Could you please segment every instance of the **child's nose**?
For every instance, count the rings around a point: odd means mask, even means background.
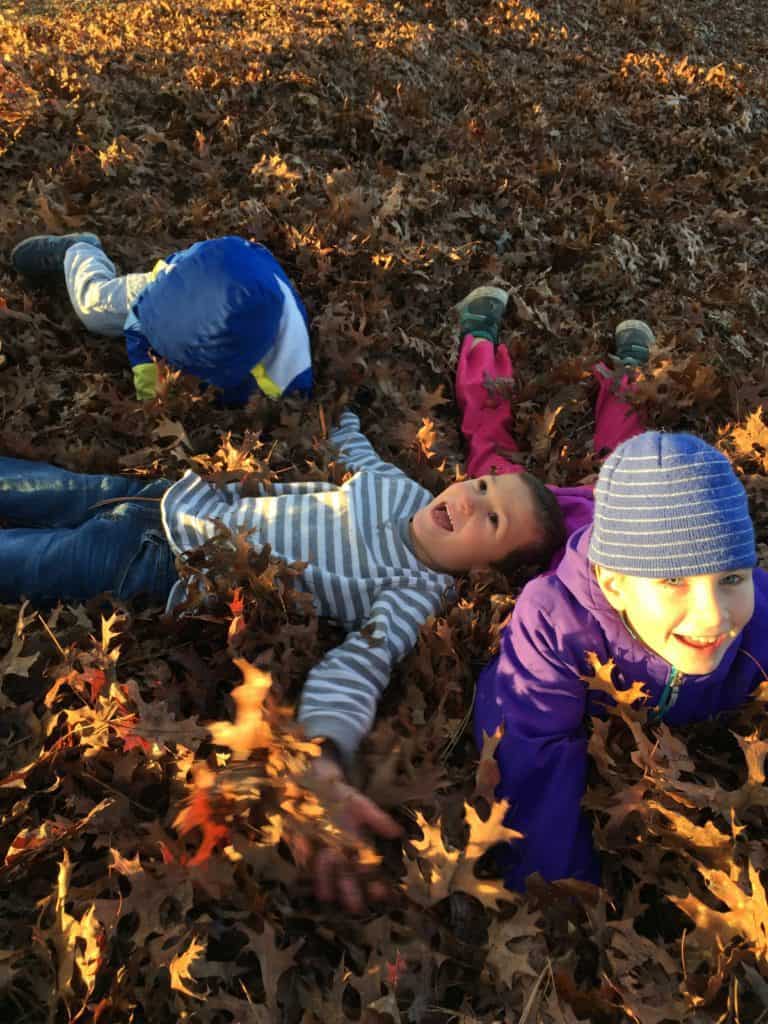
[[[460,507],[465,514],[471,514],[474,509],[479,498],[471,488],[466,488],[462,494],[461,498]]]
[[[720,591],[718,586],[707,581],[703,581],[694,594],[696,620],[700,623],[702,630],[706,629],[712,631],[724,631],[730,627],[730,612],[724,596]]]

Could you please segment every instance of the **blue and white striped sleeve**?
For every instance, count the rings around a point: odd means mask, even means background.
[[[364,469],[378,474],[392,476],[407,476],[398,467],[381,459],[365,435],[361,432],[359,417],[348,410],[341,414],[338,426],[332,430],[329,436],[330,441],[338,448],[343,460],[348,467],[355,472]]]
[[[439,610],[442,594],[437,590],[385,586],[374,601],[369,618],[361,629],[349,633],[342,644],[333,649],[309,672],[303,689],[298,718],[308,736],[329,738],[338,746],[345,760],[350,759],[373,725],[380,697],[388,685],[393,665],[408,654],[417,642],[421,625]]]
[[[308,494],[338,490],[337,485],[324,481],[277,482],[250,481],[247,477],[241,481],[236,481],[226,485],[225,490],[229,492],[233,500],[243,496],[242,491],[243,485],[246,480],[246,497],[265,497],[289,494],[294,495]]]

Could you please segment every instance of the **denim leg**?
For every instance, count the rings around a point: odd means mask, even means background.
[[[164,602],[176,578],[173,555],[163,532],[158,505],[144,506],[125,501],[73,528],[13,528],[0,530],[0,601],[13,604],[26,597],[36,603],[47,603],[59,600],[86,600],[106,590],[126,599],[142,593]]]
[[[85,600],[106,590],[124,599],[143,593],[164,601],[176,579],[174,560],[162,528],[159,499],[170,483],[163,479],[146,482],[132,478],[71,473],[46,464],[2,458],[0,462],[0,520],[20,525],[0,530],[0,601],[15,602],[26,596],[34,601]],[[93,507],[100,501],[125,498],[103,507]]]
[[[99,511],[95,506],[104,501],[137,496],[146,497],[161,497],[170,482],[162,479],[148,481],[137,478],[110,475],[74,473],[46,463],[0,457],[0,523],[28,527],[75,527]]]

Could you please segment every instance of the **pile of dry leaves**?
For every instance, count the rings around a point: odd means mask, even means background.
[[[296,281],[314,319],[316,399],[223,411],[191,383],[166,372],[160,400],[145,408],[134,401],[122,342],[86,336],[61,292],[34,292],[0,267],[0,451],[80,470],[176,477],[190,465],[222,481],[235,475],[335,479],[343,472],[327,442],[328,424],[363,380],[374,390],[363,424],[380,451],[434,490],[456,477],[462,458],[451,385],[456,342],[449,309],[471,286],[495,279],[513,290],[505,338],[520,369],[514,392],[517,426],[531,468],[553,483],[573,484],[592,475],[590,367],[626,315],[650,321],[660,342],[640,391],[653,425],[696,430],[728,451],[747,483],[760,538],[768,525],[766,394],[768,111],[764,6],[759,0],[531,0],[270,0],[19,2],[0,5],[0,223],[5,253],[29,232],[95,229],[123,270],[140,269],[197,239],[234,232],[267,243]],[[478,754],[468,728],[476,669],[489,658],[521,582],[486,574],[461,581],[459,602],[424,628],[418,648],[397,671],[363,758],[369,793],[402,821],[407,839],[355,851],[389,878],[394,897],[361,920],[317,904],[290,854],[297,837],[344,845],[323,792],[306,788],[306,763],[318,750],[295,730],[291,710],[308,667],[340,638],[292,587],[296,570],[250,552],[243,539],[218,536],[185,569],[195,582],[185,615],[172,621],[156,606],[0,607],[0,1018],[17,1022],[281,1022],[605,1024],[768,1020],[768,933],[764,692],[733,718],[679,732],[648,726],[626,701],[591,733],[592,777],[587,800],[605,861],[605,889],[533,883],[525,900],[504,892],[487,850],[509,834],[493,801],[493,737]],[[588,685],[606,687],[607,668],[596,663]]]

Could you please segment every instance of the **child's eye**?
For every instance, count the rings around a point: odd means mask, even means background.
[[[684,578],[669,578],[659,581],[664,585],[672,587],[680,587],[684,582]]]
[[[499,523],[499,516],[495,513],[489,513],[489,518],[494,527],[497,527]]]
[[[478,488],[480,493],[483,494],[487,492],[487,484],[485,480],[481,478],[478,482]]]
[[[721,583],[727,586],[735,586],[743,582],[745,577],[739,573],[731,573],[721,579]]]

